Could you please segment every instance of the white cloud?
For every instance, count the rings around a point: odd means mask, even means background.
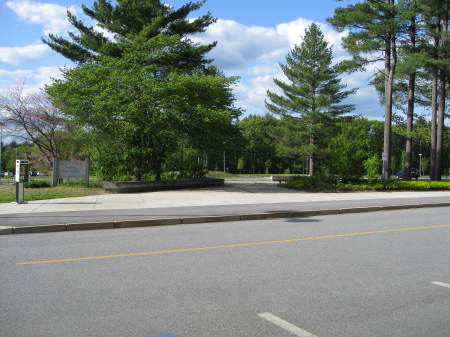
[[[42,87],[46,84],[50,84],[52,81],[52,79],[57,79],[61,78],[61,76],[60,67],[46,66],[41,66],[43,67],[39,67],[32,77],[34,81],[36,81],[40,86],[38,87]]]
[[[100,33],[109,40],[111,41],[115,41],[115,34],[101,27],[97,24],[93,25],[94,31],[95,31]]]
[[[287,36],[290,44],[290,49],[292,49],[295,45],[299,45],[302,41],[305,31],[314,21],[302,18],[296,20],[288,23],[283,23],[276,26],[276,30],[280,36]],[[334,55],[339,56],[345,53],[341,45],[342,38],[346,36],[347,32],[340,33],[332,29],[329,25],[322,23],[316,22],[320,27],[326,39],[333,48]]]
[[[25,78],[29,76],[33,73],[32,72],[31,70],[18,70],[12,71],[1,69],[0,70],[0,83],[5,84]]]
[[[265,102],[267,91],[268,90],[275,92],[279,92],[273,81],[273,78],[284,78],[283,74],[278,69],[278,72],[264,75],[259,75],[238,83],[235,89],[237,104],[249,113],[256,114],[266,114]]]
[[[247,71],[247,74],[252,75],[275,74],[279,71],[279,69],[277,66],[271,65],[259,65],[253,67]]]
[[[293,21],[279,24],[273,27],[251,26],[246,26],[231,20],[219,20],[204,33],[193,36],[194,41],[202,43],[210,43],[217,40],[219,45],[210,52],[209,56],[220,69],[224,70],[227,74],[241,76],[241,82],[235,87],[236,103],[250,113],[265,114],[266,90],[277,91],[272,78],[285,79],[278,64],[285,61],[285,57],[294,46],[301,43],[305,30],[313,21],[302,18]],[[12,0],[5,3],[11,9],[22,19],[28,22],[43,25],[44,34],[53,33],[65,33],[69,28],[66,12],[67,8],[59,5],[26,0]],[[377,95],[369,84],[374,68],[364,73],[356,73],[344,76],[344,82],[348,84],[349,88],[357,87],[361,88],[358,94],[349,99],[350,103],[356,104],[358,112],[373,116],[382,114]],[[36,90],[50,82],[50,77],[57,77],[59,73],[58,67],[41,67],[34,70],[20,70],[12,71],[0,70],[0,88],[27,78],[27,90]],[[35,44],[30,46],[18,47],[0,47],[0,62],[16,65],[23,61],[34,60],[44,56],[49,50],[47,46],[40,44]],[[341,39],[347,34],[334,31],[331,26],[323,23],[318,23],[326,38],[333,48],[336,61],[349,57],[341,47]],[[106,32],[93,22],[95,31]],[[71,5],[68,9],[78,14],[77,8]],[[105,35],[109,38],[114,39],[113,35]]]
[[[32,44],[32,45],[16,47],[0,47],[0,62],[1,62],[13,65],[17,65],[25,61],[30,61],[39,59],[45,56],[50,52],[50,48],[44,44]]]
[[[242,70],[246,68],[249,62],[263,60],[264,58],[273,60],[274,55],[282,55],[288,52],[289,48],[289,42],[287,36],[282,36],[273,28],[269,28],[257,26],[245,26],[235,21],[229,20],[218,20],[215,24],[210,27],[205,33],[194,36],[193,41],[204,43],[209,43],[213,41],[218,41],[217,47],[213,49],[209,56],[214,59],[215,63],[222,69],[227,70]]]
[[[44,86],[51,83],[53,78],[57,79],[61,77],[61,73],[58,67],[53,67],[43,66],[33,70],[15,70],[11,71],[2,69],[0,69],[0,91],[4,92],[7,88],[23,82],[25,83],[25,93],[34,93],[44,88]]]
[[[44,27],[43,33],[46,35],[50,33],[54,33],[58,34],[65,33],[68,29],[70,25],[67,19],[67,10],[69,10],[73,13],[77,13],[77,6],[72,6],[66,7],[55,4],[38,2],[27,0],[20,0],[18,1],[7,1],[6,5],[18,15],[20,19],[27,21],[28,23],[39,24],[43,25]]]
[[[301,18],[291,22],[280,24],[274,27],[250,26],[246,26],[231,20],[219,20],[204,33],[194,36],[193,40],[197,42],[206,43],[210,43],[214,41],[218,41],[217,47],[213,49],[210,55],[221,69],[230,70],[241,70],[246,68],[249,62],[268,61],[276,61],[283,57],[296,45],[301,43],[305,30],[313,21]],[[332,46],[336,56],[342,55],[344,52],[341,46],[341,39],[346,33],[339,33],[333,30],[329,25],[320,23],[319,24],[327,40]]]
[[[284,63],[286,56],[293,47],[301,44],[305,30],[313,21],[302,18],[293,21],[279,24],[274,27],[246,26],[231,20],[219,20],[204,33],[195,35],[192,40],[202,43],[218,42],[218,46],[210,52],[209,56],[220,69],[224,70],[227,74],[241,76],[241,82],[237,84],[234,91],[237,99],[236,103],[249,113],[263,114],[266,112],[265,103],[267,89],[278,93],[278,89],[273,82],[274,77],[285,81],[286,79],[282,73],[278,63]],[[356,112],[372,116],[378,116],[382,113],[375,90],[369,84],[376,66],[374,65],[365,72],[350,74],[343,76],[343,82],[347,84],[349,88],[360,88],[359,93],[348,99],[348,103],[356,104]],[[349,57],[341,45],[342,39],[347,33],[334,31],[330,25],[322,23],[318,23],[326,39],[333,48],[335,63]]]
[[[267,67],[267,72],[260,71],[266,68],[257,66],[251,68],[247,73],[248,75],[237,85],[234,91],[237,99],[237,105],[243,108],[248,113],[255,114],[264,114],[268,111],[265,106],[265,101],[267,97],[267,89],[281,95],[281,89],[275,85],[273,79],[276,78],[284,82],[288,81],[282,72],[280,67],[274,68]],[[347,98],[345,104],[353,104],[357,107],[354,112],[372,118],[378,118],[382,117],[383,111],[379,103],[378,94],[375,89],[370,83],[373,76],[373,72],[370,71],[366,72],[360,72],[344,75],[342,81],[349,89],[358,88],[357,93]]]

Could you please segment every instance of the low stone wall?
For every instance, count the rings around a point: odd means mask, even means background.
[[[171,180],[166,180],[146,182],[138,181],[137,182],[131,181],[107,182],[103,184],[105,191],[113,193],[132,193],[165,190],[171,190],[191,188],[198,188],[222,186],[224,185],[224,179],[208,178],[202,178],[200,179],[193,179]]]
[[[300,177],[301,176],[272,176],[271,179],[273,181],[277,181],[281,183],[282,182],[294,180]]]

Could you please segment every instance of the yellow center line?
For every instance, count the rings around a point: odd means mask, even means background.
[[[330,239],[346,237],[352,237],[376,234],[409,231],[444,228],[449,228],[450,225],[431,225],[429,226],[422,226],[382,230],[361,232],[327,235],[315,236],[281,240],[265,241],[220,245],[194,248],[176,249],[131,253],[107,255],[103,256],[80,257],[49,260],[44,260],[21,262],[16,263],[16,265],[26,265],[52,263],[94,260],[136,256],[153,255],[200,251],[218,249],[255,246],[297,242],[304,241],[313,240]]]

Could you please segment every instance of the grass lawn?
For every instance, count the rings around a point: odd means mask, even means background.
[[[95,195],[103,193],[103,189],[99,188],[90,188],[74,186],[56,186],[58,187],[42,188],[25,188],[25,201],[39,200],[50,199],[62,198],[75,197],[79,197],[91,195]],[[15,201],[15,185],[0,185],[0,203],[6,203]]]

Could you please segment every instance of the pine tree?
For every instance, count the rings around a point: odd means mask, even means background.
[[[431,85],[432,89],[431,100],[431,169],[430,176],[432,180],[440,180],[442,172],[442,154],[446,98],[448,90],[446,85],[450,74],[449,39],[448,25],[450,4],[450,0],[416,0],[422,17],[425,23],[424,31],[429,42],[425,49],[425,53],[424,68],[428,70],[431,74]]]
[[[300,132],[299,137],[306,135],[310,144],[303,149],[310,156],[309,175],[316,176],[318,160],[322,152],[327,136],[327,129],[336,118],[353,110],[353,106],[340,103],[354,90],[345,90],[345,85],[341,84],[337,67],[332,66],[332,51],[317,24],[313,24],[306,29],[303,41],[300,46],[295,46],[285,60],[288,63],[280,65],[290,83],[286,83],[278,79],[274,79],[275,84],[281,89],[282,95],[269,91],[267,93],[266,107],[272,112],[282,116],[282,120],[298,124]]]
[[[399,29],[397,33],[398,55],[395,77],[392,86],[393,96],[392,103],[395,108],[406,114],[406,130],[405,134],[406,138],[404,167],[405,171],[404,180],[411,180],[411,167],[413,146],[412,135],[413,132],[414,112],[416,101],[421,101],[416,99],[416,80],[424,75],[422,71],[423,55],[420,48],[424,43],[423,30],[423,23],[418,9],[416,0],[399,0],[398,5],[399,18],[398,19],[398,25]],[[385,87],[384,74],[377,74],[374,83],[382,101],[384,104],[385,98]]]
[[[192,21],[187,18],[191,12],[201,7],[205,1],[189,2],[177,10],[159,0],[117,0],[115,5],[110,0],[98,0],[94,2],[92,9],[82,5],[83,13],[96,22],[96,26],[88,26],[70,12],[67,13],[69,21],[78,33],[69,32],[70,39],[51,34],[43,40],[49,47],[71,60],[79,64],[98,60],[100,56],[106,56],[120,58],[129,46],[137,40],[146,41],[161,34],[170,36],[176,35],[188,42],[187,35],[204,31],[207,27],[215,21],[209,13]],[[201,65],[205,63],[203,55],[213,48],[215,44],[201,46],[190,43],[186,43],[182,49],[178,59],[172,61],[173,63],[177,62],[179,66],[189,64]]]
[[[397,40],[400,27],[400,23],[398,7],[395,0],[367,0],[342,8],[336,8],[334,17],[327,19],[334,27],[340,31],[347,29],[351,31],[343,41],[344,48],[354,57],[347,65],[349,70],[358,70],[363,69],[368,64],[372,62],[384,61],[385,101],[385,124],[383,154],[383,179],[387,181],[390,177],[391,137],[391,133],[393,97],[393,83],[396,69],[397,57]]]
[[[449,73],[448,45],[445,41],[449,29],[445,27],[445,17],[448,12],[449,0],[399,0],[398,5],[399,16],[398,45],[398,59],[393,87],[393,104],[397,109],[406,113],[407,117],[406,128],[405,179],[409,178],[412,159],[412,143],[414,108],[416,103],[426,107],[431,107],[431,151],[430,155],[431,163],[431,180],[440,180],[440,173],[435,171],[442,166],[436,163],[441,161],[443,122],[445,101],[440,98],[446,95],[445,82],[442,77]],[[383,102],[385,101],[384,93],[383,74],[377,76],[374,82]]]
[[[416,81],[418,64],[416,61],[417,57],[417,26],[418,12],[416,2],[415,0],[404,0],[402,4],[405,8],[407,25],[406,25],[407,37],[403,47],[406,55],[403,63],[405,66],[405,72],[408,77],[408,94],[407,119],[406,134],[407,132],[405,151],[405,180],[411,180],[411,174],[412,150],[413,152],[412,143],[413,145],[411,134],[413,131],[415,96]]]

